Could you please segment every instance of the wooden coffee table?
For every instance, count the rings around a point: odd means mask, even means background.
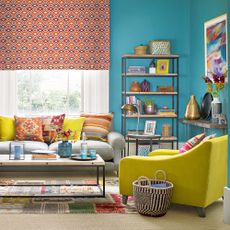
[[[77,183],[71,184],[72,183],[66,184],[44,184],[47,186],[63,186],[61,185],[70,186],[96,186],[100,189],[100,194],[81,195],[77,195],[73,194],[65,195],[60,194],[60,195],[47,194],[29,195],[25,194],[21,195],[16,194],[16,195],[9,194],[5,195],[6,194],[0,194],[0,197],[61,197],[105,197],[105,163],[103,159],[97,154],[97,156],[96,160],[84,161],[70,160],[72,159],[66,158],[61,158],[54,160],[32,160],[32,155],[25,155],[25,160],[9,160],[9,156],[8,154],[6,155],[0,155],[0,173],[2,168],[5,166],[9,167],[13,167],[20,166],[18,167],[37,166],[47,167],[54,166],[65,166],[85,167],[89,167],[96,168],[96,183],[94,184],[75,184]],[[0,182],[0,187],[3,186],[41,186],[41,184],[18,184],[20,185],[14,184],[1,184]],[[101,186],[99,180],[100,178],[100,168],[102,168],[102,184]]]

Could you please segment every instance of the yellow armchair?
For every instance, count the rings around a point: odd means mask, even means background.
[[[123,202],[126,203],[128,197],[133,195],[132,183],[140,176],[146,176],[153,179],[156,170],[161,169],[167,172],[167,180],[171,181],[174,185],[172,200],[173,203],[188,205],[197,206],[199,215],[203,217],[205,216],[205,207],[206,207],[218,199],[223,195],[224,188],[227,183],[227,143],[228,135],[219,137],[201,143],[186,153],[181,153],[177,150],[157,150],[150,153],[148,157],[136,156],[132,156],[121,159],[119,165],[119,185],[120,193],[123,197]]]

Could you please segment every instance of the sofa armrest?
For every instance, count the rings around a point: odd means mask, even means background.
[[[165,155],[175,155],[179,153],[179,150],[165,149],[159,149],[154,151],[153,151],[148,154],[148,156]]]
[[[125,140],[123,136],[124,135],[119,134],[121,133],[115,132],[110,132],[108,135],[108,142],[112,147],[115,150],[123,150],[125,147]]]

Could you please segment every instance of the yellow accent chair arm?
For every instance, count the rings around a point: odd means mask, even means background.
[[[160,150],[156,150],[149,153],[148,156],[165,155],[175,155],[179,153],[179,150],[165,149],[158,149]]]
[[[220,137],[214,138],[198,145],[189,151],[179,154],[169,155],[167,150],[167,156],[160,158],[153,155],[157,152],[161,154],[161,151],[157,151],[150,154],[151,156],[144,157],[138,156],[132,156],[121,159],[119,166],[119,184],[120,194],[125,197],[133,195],[132,183],[140,176],[145,176],[149,178],[153,178],[156,171],[160,169],[165,171],[167,174],[167,180],[173,183],[174,187],[172,199],[173,203],[188,205],[204,208],[220,198],[223,194],[224,188],[227,183],[227,143],[228,135]]]

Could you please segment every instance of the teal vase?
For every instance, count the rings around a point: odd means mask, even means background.
[[[71,143],[68,141],[62,141],[62,142],[58,144],[58,155],[62,158],[67,158],[71,156],[72,152],[72,143]]]

